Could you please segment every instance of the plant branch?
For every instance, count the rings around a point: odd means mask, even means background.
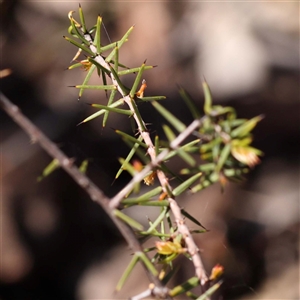
[[[199,127],[201,126],[205,117],[205,116],[200,119],[196,119],[179,135],[170,143],[169,148],[164,150],[157,156],[147,165],[143,169],[143,170],[136,174],[131,180],[115,197],[110,200],[109,205],[112,208],[117,208],[126,195],[133,189],[136,184],[144,179],[147,174],[161,163],[167,156],[171,150],[176,150],[183,141],[192,133]]]
[[[151,159],[151,163],[143,169],[143,171],[137,174],[125,188],[115,197],[111,201],[109,205],[111,208],[118,207],[121,201],[127,193],[131,191],[134,184],[141,181],[146,175],[149,172],[159,165],[170,151],[168,148],[157,156],[156,157],[155,147],[147,130],[143,130],[146,128],[145,124],[138,115],[134,106],[134,101],[129,95],[125,95],[114,76],[114,74],[110,71],[110,77],[120,93],[132,112],[140,133],[148,147],[148,153]],[[201,284],[204,285],[207,280],[207,276],[198,249],[188,228],[186,225],[180,209],[176,201],[171,196],[168,200],[177,224],[178,230],[184,238],[190,255],[191,255],[196,274],[200,280]],[[203,121],[202,119],[197,119],[192,122],[190,126],[177,137],[170,145],[170,149],[176,149],[184,139],[188,137],[191,133],[201,125]],[[164,172],[160,170],[157,170],[157,175],[164,192],[173,191]],[[101,55],[96,55],[95,60],[103,67],[110,70],[110,66]],[[96,47],[93,45],[91,36],[87,34],[84,37],[90,41],[90,49],[97,54]]]
[[[102,192],[84,173],[80,172],[76,165],[74,165],[73,160],[68,157],[39,129],[25,116],[22,113],[19,107],[10,102],[8,98],[0,91],[0,106],[29,136],[33,144],[34,143],[39,143],[42,148],[53,158],[57,159],[60,165],[74,180],[81,187],[88,193],[91,199],[100,205],[109,216],[119,230],[133,252],[143,252],[143,250],[133,231],[125,224],[114,215],[114,208],[109,207],[109,200]],[[150,272],[143,264],[150,281],[158,287],[163,288],[163,286],[159,279]],[[172,299],[171,297],[166,299]]]
[[[145,167],[143,171],[136,175],[125,189],[124,189],[113,199],[109,205],[110,208],[114,208],[118,207],[121,201],[131,189],[128,188],[132,183],[141,181],[149,171],[153,170],[166,156],[169,152],[168,149],[164,151],[157,157],[154,145],[144,122],[139,114],[139,112],[136,108],[135,102],[133,98],[131,98],[130,94],[125,95],[122,88],[111,70],[111,66],[105,60],[102,56],[98,54],[97,47],[94,45],[92,36],[89,34],[84,32],[84,38],[90,43],[89,48],[95,55],[94,60],[104,68],[110,70],[109,75],[113,83],[122,96],[124,101],[129,107],[132,112],[140,133],[148,147],[147,151],[151,159],[151,163]],[[199,251],[187,226],[185,223],[184,218],[177,203],[173,198],[169,196],[168,200],[180,233],[184,238],[188,251],[191,256],[195,268],[195,272],[203,287],[207,280],[207,276],[200,256]],[[193,122],[190,126],[189,129],[180,134],[178,138],[170,144],[171,149],[176,149],[181,142],[202,124],[201,118]],[[164,192],[169,195],[172,190],[167,177],[163,171],[158,169],[157,172],[157,176]]]

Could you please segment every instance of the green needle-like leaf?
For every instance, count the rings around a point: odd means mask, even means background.
[[[202,84],[204,93],[205,101],[204,106],[204,110],[205,114],[209,115],[212,109],[212,98],[210,90],[208,85],[206,81],[204,80]]]
[[[195,300],[205,300],[210,299],[213,293],[217,291],[218,290],[222,283],[222,281],[218,281],[220,282],[216,283],[212,286],[204,293],[199,297]]]
[[[88,60],[93,63],[93,64],[97,66],[98,69],[102,71],[109,76],[110,74],[110,70],[107,69],[100,64],[94,59],[90,57],[89,56]],[[105,84],[107,83],[103,81],[104,85]]]
[[[138,143],[141,146],[145,148],[149,147],[144,143],[138,139],[126,133],[119,130],[115,130],[116,133],[120,135],[125,139],[130,141],[134,143]]]
[[[157,101],[161,100],[165,100],[167,98],[164,96],[151,96],[147,97],[139,97],[138,100],[140,100],[144,102]]]
[[[125,34],[119,42],[117,42],[117,47],[120,49],[123,44],[127,41],[130,34],[134,28],[134,26],[132,26]],[[113,49],[113,51],[107,56],[105,60],[107,61],[105,62],[110,62],[113,57],[115,56],[115,51],[117,50]]]
[[[213,151],[212,150],[216,145],[221,143],[222,141],[221,137],[216,137],[215,139],[210,142],[206,143],[207,144],[202,144],[200,147],[200,153],[205,153],[209,151]]]
[[[86,86],[86,85],[91,77],[96,67],[95,65],[91,65],[90,69],[89,69],[87,74],[83,82],[82,86]],[[82,96],[84,89],[85,88],[80,88],[78,99],[79,100]]]
[[[79,168],[79,171],[85,174],[87,170],[89,161],[90,160],[87,159],[83,160]]]
[[[118,74],[119,76],[124,75],[135,73],[137,73],[140,69],[140,67],[136,67],[138,68],[130,68],[129,70],[129,68],[125,70],[118,71]],[[156,66],[146,66],[145,65],[144,70],[148,70],[153,68]],[[121,67],[125,67],[126,66],[120,65]]]
[[[178,154],[178,151],[182,151],[186,153],[193,153],[196,148],[197,151],[198,147],[193,147],[196,145],[200,142],[200,139],[197,139],[184,145],[175,150],[170,151],[168,155],[166,156],[166,160],[167,160]],[[194,158],[193,161],[195,161]]]
[[[131,116],[132,114],[133,113],[129,110],[125,109],[121,109],[108,106],[97,104],[92,104],[91,106],[96,108],[103,109],[105,110],[114,112],[127,115]]]
[[[166,109],[156,101],[152,101],[151,103],[164,118],[179,132],[181,133],[182,132],[186,129],[186,126],[178,119]]]
[[[148,164],[150,160],[149,156],[147,156],[144,148],[142,149],[139,147],[138,147],[135,152],[135,153],[146,166]],[[132,149],[132,148],[135,144],[134,145],[131,141],[124,139],[122,140],[127,144],[130,149]]]
[[[191,166],[194,166],[196,163],[195,159],[189,154],[181,149],[178,149],[178,156],[188,164]]]
[[[194,119],[199,119],[201,116],[199,111],[195,104],[191,99],[189,95],[188,96],[187,92],[182,88],[179,89],[179,94],[180,94],[182,98],[185,102],[189,109]]]
[[[185,162],[191,166],[194,166],[196,163],[195,159],[188,153],[186,152],[187,146],[186,144],[185,147],[181,147],[177,149],[170,152],[169,155],[167,155],[166,159],[168,159],[175,155],[177,155],[181,157]],[[163,125],[163,129],[167,137],[170,142],[175,139],[176,136],[175,135],[169,126],[165,125]]]
[[[130,163],[126,161],[122,158],[119,158],[119,161],[123,169],[124,170],[125,170],[133,177],[135,175],[136,171],[133,165]],[[132,192],[136,194],[139,193],[140,189],[140,184],[139,182],[135,184],[132,190],[128,193],[127,193],[126,197]],[[131,205],[126,205],[126,207],[130,206]]]
[[[108,110],[102,109],[101,110],[95,113],[88,117],[78,124],[79,125],[87,122],[92,120],[97,117],[98,117],[106,112]],[[124,104],[124,100],[122,99],[119,100],[111,104],[109,107],[117,107]]]
[[[202,174],[202,172],[200,172],[191,177],[185,181],[173,190],[173,195],[176,196],[180,195],[180,194],[186,190],[198,179],[199,179]]]
[[[120,211],[116,209],[113,212],[113,214],[130,226],[133,228],[139,230],[137,231],[141,231],[143,230],[143,226],[138,222],[125,214]]]
[[[139,256],[135,254],[134,255],[131,260],[129,264],[125,270],[116,287],[116,290],[119,291],[120,291],[123,286],[128,278],[130,274],[134,268],[139,259]]]
[[[162,188],[163,187],[159,186],[150,191],[138,197],[138,199],[143,201],[147,199],[149,200],[152,197],[156,196],[160,193],[162,192]]]
[[[183,209],[181,209],[181,213],[190,220],[194,223],[201,227],[207,231],[207,229],[196,219]]]
[[[110,66],[110,70],[117,82],[119,87],[121,88],[123,95],[121,96],[126,96],[129,92],[129,88],[125,87],[121,81],[117,73],[111,65]]]
[[[85,45],[89,46],[89,42],[81,35],[81,33],[73,20],[72,18],[71,21],[71,25],[73,30],[76,34],[76,37],[80,39]]]
[[[153,222],[146,232],[150,234],[155,228],[156,230],[156,228],[165,217],[166,213],[167,213],[168,209],[167,207],[164,207],[161,212],[157,219]]]
[[[159,137],[157,134],[155,137],[155,153],[157,157],[159,154]]]
[[[101,47],[101,51],[102,53],[108,50],[113,49],[116,47],[116,42],[112,42],[114,43],[111,43],[105,46]],[[109,61],[112,62],[112,60]]]
[[[79,5],[79,14],[81,22],[83,32],[86,33],[87,33],[87,29],[86,28],[84,16],[83,11],[80,4]]]
[[[37,178],[37,180],[38,182],[42,180],[46,177],[48,176],[54,171],[60,167],[60,164],[58,160],[57,159],[53,159],[45,168],[42,173],[42,175]]]
[[[195,193],[205,188],[206,188],[219,180],[219,176],[218,173],[215,172],[208,174],[206,177],[201,180],[200,179],[200,183],[193,187],[191,190],[192,193]]]
[[[169,126],[165,125],[162,126],[162,127],[167,138],[169,142],[173,141],[176,137],[176,136]]]
[[[146,60],[139,69],[138,73],[133,84],[129,94],[131,98],[134,98],[134,96],[138,87],[139,83],[140,83],[143,72],[145,68],[145,66]]]
[[[126,163],[128,163],[131,159],[137,150],[139,146],[139,143],[135,143],[132,148],[125,160]],[[115,179],[117,179],[123,171],[124,169],[124,165],[122,165],[118,171],[115,177]],[[143,140],[142,136],[139,136],[138,140],[141,142]]]
[[[170,270],[171,271],[167,273],[162,280],[163,285],[166,285],[173,276],[179,271],[180,267],[181,266],[176,266],[176,267]]]
[[[152,274],[152,275],[156,276],[158,275],[158,271],[156,270],[154,266],[151,262],[143,252],[138,252],[139,257],[143,262],[147,268]]]
[[[240,138],[244,137],[250,133],[257,124],[257,123],[263,119],[263,116],[261,115],[256,117],[255,117],[247,121],[243,124],[238,127],[231,132],[231,136],[234,138],[238,137]]]
[[[115,51],[115,55],[114,68],[115,72],[118,73],[119,61],[119,49],[116,45]]]
[[[94,46],[95,45],[97,49],[97,53],[100,54],[101,52],[101,31],[102,19],[99,15],[97,19],[96,30],[94,42]]]
[[[139,205],[144,206],[160,206],[167,207],[169,206],[169,202],[166,200],[159,201],[161,200],[157,201],[149,201],[140,203]]]
[[[108,101],[107,106],[109,106],[110,107],[113,102],[115,96],[117,92],[117,90],[112,90]],[[108,119],[109,111],[107,110],[104,115],[102,123],[102,126],[105,127]]]
[[[74,69],[78,67],[82,67],[83,66],[82,63],[78,62],[80,63],[76,63],[68,67],[68,70],[70,70]]]
[[[74,87],[82,89],[88,89],[105,90],[115,90],[117,89],[115,85],[77,85]]]
[[[169,294],[172,297],[174,297],[186,292],[194,288],[200,284],[199,279],[198,277],[193,277],[191,278],[182,284],[177,286],[170,291]]]
[[[88,53],[93,56],[94,55],[96,55],[87,47],[86,47],[80,43],[79,43],[68,37],[64,36],[63,36],[65,39],[77,47]]]
[[[123,200],[122,203],[123,204],[133,204],[140,203],[148,201],[153,197],[158,195],[162,191],[162,187],[160,185],[152,190],[138,197],[134,198],[128,198]]]
[[[216,169],[217,172],[220,171],[228,158],[230,154],[231,148],[231,144],[229,143],[227,144],[226,144],[224,148],[222,150],[217,164]]]

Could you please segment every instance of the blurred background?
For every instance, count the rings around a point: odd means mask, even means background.
[[[229,184],[222,195],[220,186],[215,185],[195,195],[186,195],[178,199],[183,207],[192,213],[210,231],[195,238],[208,271],[218,262],[225,267],[224,283],[216,299],[299,299],[299,63],[299,2],[264,2],[171,2],[81,1],[88,26],[94,26],[98,13],[102,16],[109,35],[103,39],[114,41],[119,38],[135,23],[135,28],[120,54],[121,62],[131,67],[141,65],[144,60],[159,67],[143,73],[148,85],[145,95],[167,95],[165,106],[187,124],[192,120],[177,92],[177,84],[183,86],[192,96],[200,108],[203,104],[201,82],[204,75],[211,88],[215,103],[234,106],[240,116],[249,118],[261,114],[266,115],[255,131],[255,146],[265,153],[261,163],[248,177],[246,182],[239,185]],[[138,269],[120,293],[114,293],[115,286],[130,259],[130,251],[117,231],[100,207],[91,201],[83,191],[60,169],[38,184],[37,179],[51,159],[37,144],[31,144],[29,138],[0,110],[1,130],[1,245],[0,299],[125,299],[140,292],[148,285],[142,269]],[[95,111],[85,103],[106,103],[105,93],[87,91],[78,102],[78,90],[68,87],[81,83],[86,73],[79,69],[65,71],[76,52],[76,48],[64,40],[69,24],[68,11],[75,10],[74,18],[78,17],[78,2],[1,0],[1,69],[10,68],[13,74],[0,80],[1,91],[13,102],[70,157],[74,157],[78,163],[87,157],[90,161],[88,174],[107,196],[113,196],[130,178],[125,174],[113,183],[119,164],[117,158],[126,156],[128,149],[111,128],[130,131],[128,119],[111,114],[106,128],[102,130],[102,118],[80,126],[75,126]],[[152,108],[150,104],[141,104],[141,111],[152,132],[157,132],[163,120]],[[178,284],[193,274],[189,264],[185,263],[175,280]],[[142,210],[133,212],[144,223],[152,212]],[[123,79],[130,84],[133,78]]]

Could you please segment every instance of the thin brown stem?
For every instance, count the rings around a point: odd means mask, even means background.
[[[195,272],[203,286],[207,280],[207,276],[200,256],[199,251],[189,230],[184,221],[184,217],[182,216],[181,211],[177,203],[173,198],[169,198],[170,207],[172,211],[178,226],[178,230],[185,240],[189,254],[190,253],[195,268]],[[148,147],[148,153],[151,159],[151,162],[143,171],[136,175],[139,180],[143,179],[142,175],[149,169],[149,172],[158,165],[157,157],[154,145],[148,131],[143,129],[145,125],[142,119],[138,116],[136,111],[133,106],[133,100],[129,95],[125,95],[118,82],[111,71],[110,73],[110,77],[114,85],[115,85],[132,112],[140,133]],[[90,42],[90,48],[95,54],[95,60],[103,67],[108,70],[111,70],[109,65],[102,56],[97,54],[97,50],[93,42],[93,38],[89,34],[85,34],[85,38]],[[163,190],[168,195],[172,188],[166,175],[162,170],[157,170],[157,176]],[[120,202],[131,189],[125,187],[111,202],[110,207],[117,207],[120,203]],[[178,141],[175,143],[171,143],[171,147],[177,146],[202,123],[200,120],[196,120],[192,123],[195,127],[191,132],[183,133],[179,136]],[[133,179],[130,184],[137,179]],[[162,157],[167,154],[161,154]]]

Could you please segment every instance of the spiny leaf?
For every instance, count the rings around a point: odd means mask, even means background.
[[[160,201],[150,201],[139,203],[138,204],[138,205],[145,206],[159,206],[168,207],[169,205],[169,201],[165,200],[160,200],[162,201],[158,200]]]
[[[123,286],[128,278],[130,274],[134,268],[139,259],[139,256],[135,254],[134,255],[131,260],[129,264],[125,270],[116,287],[116,290],[119,291],[120,291]]]
[[[90,68],[83,82],[82,86],[85,86],[88,82],[92,75],[96,67],[94,64],[90,67]],[[78,99],[79,100],[82,96],[84,89],[85,88],[80,88]]]
[[[157,134],[155,137],[155,152],[156,156],[159,155],[159,137]]]
[[[86,33],[87,31],[86,27],[85,22],[83,11],[80,4],[79,5],[79,14],[81,22],[83,32]]]
[[[175,155],[176,154],[182,158],[186,163],[192,166],[194,166],[196,162],[194,158],[188,153],[184,150],[186,149],[182,147],[171,152],[167,157],[170,158],[170,157]],[[163,129],[169,141],[170,142],[174,140],[176,136],[175,135],[169,126],[165,125],[163,125]]]
[[[212,286],[204,293],[199,297],[195,300],[206,300],[211,298],[212,294],[216,292],[217,288],[218,290],[222,283],[222,281],[218,281],[220,282],[216,283]]]
[[[156,219],[148,229],[146,232],[150,234],[159,224],[165,217],[166,213],[167,213],[168,209],[167,207],[164,207],[161,212],[157,219]]]
[[[261,115],[256,117],[255,117],[247,121],[243,124],[238,127],[231,132],[231,136],[235,138],[235,137],[239,137],[240,138],[245,136],[249,134],[257,124],[257,123],[263,119],[263,116]]]
[[[182,98],[185,102],[189,109],[194,119],[199,119],[201,116],[199,111],[195,104],[191,99],[187,93],[183,88],[180,88],[179,90],[179,94],[180,94]]]
[[[126,163],[128,163],[131,159],[135,153],[139,146],[139,143],[135,143],[132,148],[131,150],[127,156],[125,160]],[[121,166],[117,173],[115,177],[115,179],[117,179],[123,171],[124,169],[124,165],[121,165]],[[143,140],[142,136],[139,136],[138,140],[141,142]]]
[[[229,142],[228,145],[227,143],[223,149],[222,149],[219,160],[218,161],[216,168],[216,171],[220,171],[228,158],[231,150],[231,145]]]
[[[125,214],[120,211],[116,209],[113,212],[114,215],[120,219],[133,228],[139,230],[137,231],[141,231],[143,230],[143,226],[138,222]]]
[[[76,126],[78,126],[82,124],[92,120],[97,117],[98,117],[106,112],[108,110],[102,109],[101,110],[91,115],[85,119]],[[124,100],[122,99],[119,100],[113,103],[109,106],[107,107],[117,107],[124,104]]]
[[[147,97],[139,97],[138,100],[140,100],[144,102],[157,101],[161,100],[165,100],[167,98],[164,96],[151,96]]]
[[[118,84],[118,85],[121,89],[123,94],[121,95],[126,96],[129,92],[129,88],[128,88],[125,86],[124,85],[121,81],[117,73],[111,65],[109,63],[111,73],[112,73]]]
[[[181,133],[182,132],[186,129],[186,126],[178,119],[166,109],[156,101],[152,101],[151,103],[165,119],[169,121],[169,122],[177,131]]]
[[[197,277],[193,277],[191,278],[182,284],[177,286],[170,291],[169,294],[172,297],[174,297],[186,292],[194,288],[200,284],[199,278]]]
[[[96,30],[94,42],[95,47],[96,45],[97,53],[100,54],[101,54],[101,29],[102,19],[99,15],[97,19]]]
[[[119,49],[116,45],[115,50],[115,57],[114,55],[115,59],[114,64],[114,69],[116,73],[118,72],[119,62]]]
[[[169,273],[162,278],[162,281],[163,285],[166,285],[169,281],[179,270],[180,266],[176,266],[175,268],[171,269]]]
[[[108,50],[113,49],[116,47],[116,42],[112,42],[114,43],[111,43],[105,46],[101,47],[101,52],[104,52]],[[109,61],[112,62],[112,60]]]
[[[97,70],[98,69],[102,71],[109,76],[110,74],[110,70],[109,70],[101,65],[101,64],[98,63],[96,59],[89,57],[88,60],[93,63],[93,64],[97,66]],[[104,80],[103,83],[105,84]]]
[[[130,204],[139,203],[143,202],[148,201],[153,197],[158,195],[162,191],[162,187],[160,185],[152,190],[140,196],[135,198],[131,198],[125,199],[121,202],[124,204]]]
[[[140,67],[137,75],[131,89],[129,94],[131,98],[133,98],[136,92],[138,86],[141,80],[142,75],[144,70],[146,61],[144,61],[144,62],[141,67]]]
[[[58,160],[57,159],[53,159],[45,168],[42,173],[42,175],[37,178],[37,180],[38,182],[42,180],[46,177],[48,176],[54,171],[60,167],[60,164]]]
[[[169,142],[173,141],[176,137],[176,136],[169,126],[165,125],[162,126],[162,127],[167,138]]]
[[[76,26],[73,18],[69,19],[71,20],[71,24],[72,28],[76,34],[76,35],[85,45],[89,46],[89,42],[82,36],[80,31],[79,31],[77,26]]]
[[[96,108],[103,109],[105,110],[114,112],[127,115],[131,116],[132,114],[131,110],[125,109],[113,108],[115,107],[108,106],[97,104],[92,104],[91,106]]]
[[[117,89],[115,85],[76,85],[75,88],[85,89],[89,89],[104,90],[115,90]]]
[[[74,69],[78,67],[82,67],[82,63],[78,62],[80,63],[76,63],[68,67],[68,70],[70,70]]]
[[[135,153],[146,166],[148,164],[150,160],[149,156],[147,156],[144,148],[142,148],[138,147],[135,152]],[[133,142],[129,141],[130,140],[123,139],[123,141],[127,144],[130,149],[132,149],[133,145],[134,145]]]
[[[65,36],[63,36],[65,39],[77,47],[88,53],[93,56],[95,54],[87,47],[85,47],[85,46],[70,38]]]
[[[212,98],[210,90],[208,85],[206,81],[204,80],[202,84],[204,93],[205,101],[204,106],[204,110],[205,114],[209,115],[212,109]]]
[[[173,190],[173,194],[174,196],[178,196],[179,195],[190,187],[202,174],[202,172],[200,172],[191,177],[178,186]]]
[[[144,143],[138,139],[126,133],[119,130],[115,130],[116,133],[120,135],[125,139],[126,139],[135,143],[137,143],[141,146],[145,148],[149,147]]]
[[[186,217],[193,222],[207,231],[207,229],[196,219],[183,209],[181,209],[181,213]]]
[[[79,168],[79,171],[85,174],[87,170],[89,161],[90,160],[87,159],[83,160]]]
[[[135,67],[137,68],[129,68],[125,70],[118,71],[118,75],[120,76],[129,74],[136,73],[140,70],[140,67]],[[146,66],[145,65],[144,70],[148,70],[153,68],[156,66]],[[121,67],[125,67],[126,66],[120,65]]]
[[[198,147],[194,147],[194,145],[198,144],[200,141],[200,139],[197,139],[184,145],[175,150],[170,151],[168,155],[166,156],[166,160],[167,160],[178,154],[178,151],[184,151],[185,153],[190,152],[194,152],[195,149],[198,149]]]
[[[108,101],[107,106],[109,106],[110,107],[113,102],[115,96],[117,92],[117,90],[112,90]],[[108,119],[109,111],[107,110],[104,115],[102,123],[102,126],[105,127]]]
[[[143,252],[136,252],[139,256],[141,260],[142,260],[146,267],[152,274],[153,276],[157,276],[158,274],[158,272],[154,266],[151,262]]]
[[[129,29],[122,38],[118,43],[117,41],[117,44],[118,48],[122,48],[121,47],[127,40],[134,27],[134,26],[130,27]],[[114,57],[115,53],[116,50],[114,48],[113,51],[106,57],[105,61],[109,63],[113,57]]]

